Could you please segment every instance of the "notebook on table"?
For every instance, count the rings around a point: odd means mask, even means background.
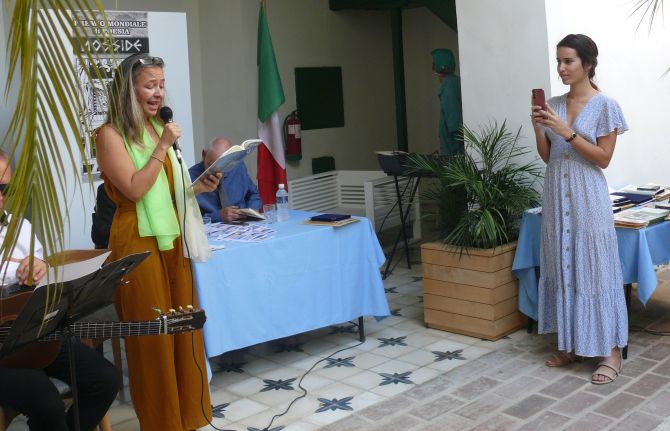
[[[311,217],[309,221],[330,222],[335,222],[347,219],[349,219],[351,216],[347,214],[340,214],[329,213],[325,214],[320,214],[316,216]]]

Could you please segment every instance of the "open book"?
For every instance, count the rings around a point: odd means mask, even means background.
[[[255,150],[262,142],[260,139],[248,139],[241,144],[232,146],[222,154],[197,178],[193,181],[193,185],[207,176],[212,174],[229,172],[232,169],[249,154]]]
[[[37,285],[37,287],[55,283],[72,281],[81,278],[94,272],[101,268],[111,253],[111,251],[103,249],[96,249],[94,250],[70,250],[63,252],[58,256],[52,256],[47,259],[49,265],[47,269],[47,273]]]
[[[265,220],[265,219],[264,215],[255,210],[251,208],[239,208],[239,211],[247,217],[247,218],[252,219],[261,220]]]

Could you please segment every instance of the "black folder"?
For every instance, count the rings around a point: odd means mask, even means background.
[[[347,219],[351,217],[350,215],[344,214],[338,214],[328,213],[326,214],[321,214],[310,218],[311,221],[330,222],[335,222]]]

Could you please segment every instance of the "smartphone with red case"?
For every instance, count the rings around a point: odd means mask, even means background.
[[[546,109],[546,105],[545,94],[543,89],[532,89],[532,105],[534,106],[538,106],[542,107],[543,110]]]

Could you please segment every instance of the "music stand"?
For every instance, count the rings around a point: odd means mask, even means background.
[[[408,220],[409,222],[410,211],[414,201],[415,196],[417,192],[422,174],[417,174],[404,173],[404,175],[400,175],[408,177],[410,182],[415,178],[415,182],[410,191],[409,199],[405,208],[403,210],[402,197],[405,192],[401,193],[397,174],[393,174],[396,192],[397,203],[401,224],[401,228],[397,235],[389,257],[387,261],[386,267],[382,275],[383,281],[387,278],[391,263],[393,259],[399,242],[400,242],[401,236],[403,240],[408,269],[411,269],[411,264],[409,242],[407,236]]]
[[[62,286],[62,290],[53,308],[47,309],[47,286],[42,286],[35,289],[12,325],[0,350],[0,359],[56,330],[60,330],[67,349],[70,372],[70,386],[72,391],[74,426],[76,431],[80,431],[78,397],[73,345],[77,339],[69,327],[77,320],[99,309],[112,303],[115,291],[124,276],[142,262],[150,253],[149,251],[130,255],[106,265],[92,273],[76,279],[52,284],[54,288]]]
[[[408,268],[411,268],[409,244],[406,231],[413,202],[420,183],[421,175],[407,168],[407,163],[409,154],[401,151],[379,151],[377,154],[378,161],[381,168],[387,175],[393,176],[396,193],[396,204],[398,209],[401,225],[393,245],[391,253],[387,260],[386,267],[382,275],[382,279],[386,279],[390,270],[390,266],[401,238],[403,239]],[[411,187],[410,192],[409,199],[405,208],[403,208],[403,196],[406,190],[401,193],[398,177],[408,177],[410,182],[407,187]],[[412,186],[411,182],[415,177],[415,181]]]

